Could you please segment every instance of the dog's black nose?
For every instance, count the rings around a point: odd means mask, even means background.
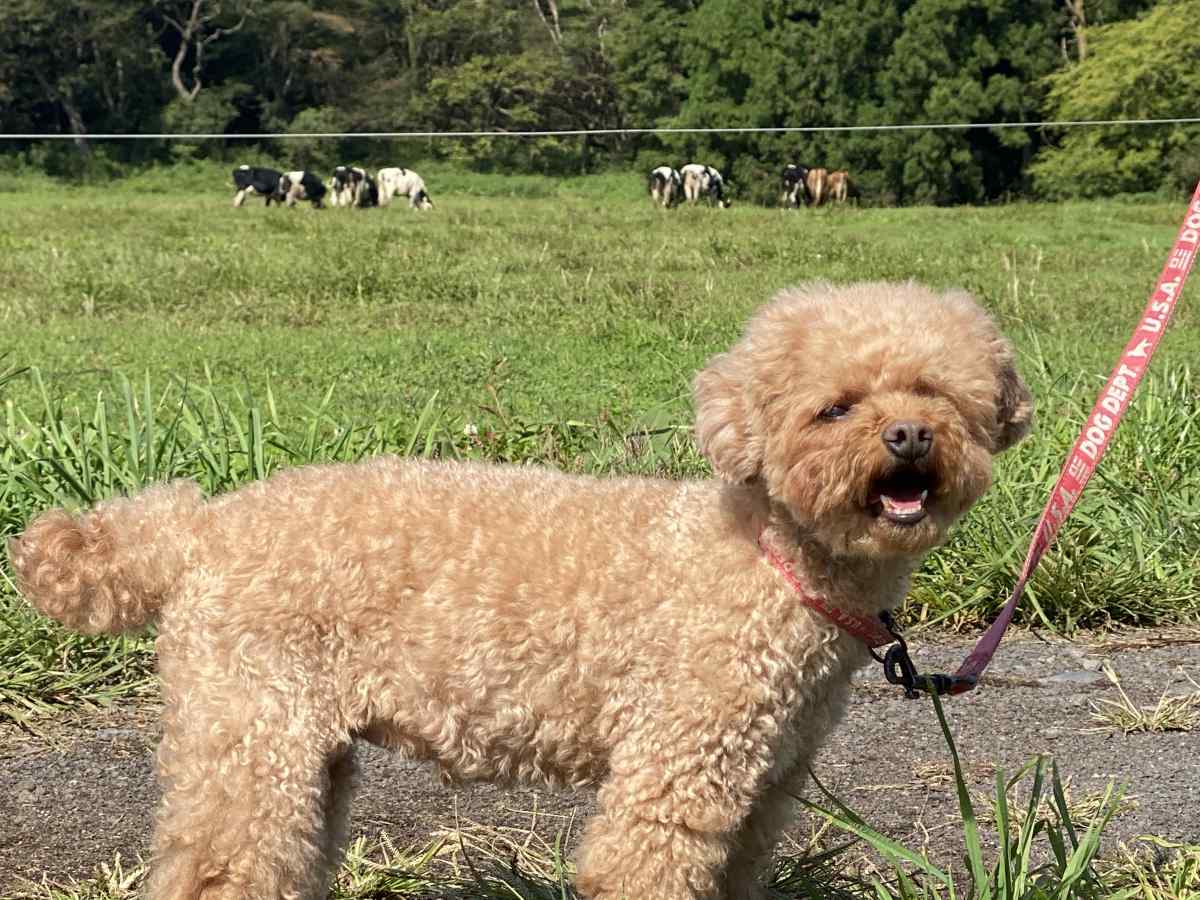
[[[899,420],[891,423],[884,429],[881,436],[889,451],[896,457],[911,462],[926,456],[930,451],[933,441],[933,429],[924,422],[909,420]]]

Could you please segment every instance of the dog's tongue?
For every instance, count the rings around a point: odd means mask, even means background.
[[[880,501],[888,514],[902,517],[915,515],[922,512],[927,494],[927,490],[914,488],[896,488],[880,494]]]

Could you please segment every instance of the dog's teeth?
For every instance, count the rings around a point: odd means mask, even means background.
[[[883,504],[890,510],[901,514],[914,512],[920,510],[923,504],[924,498],[916,499],[900,499],[887,495],[882,495]]]
[[[928,490],[924,489],[917,493],[899,496],[883,493],[879,497],[883,513],[887,519],[898,524],[912,524],[922,520],[926,514],[925,502],[928,496]]]

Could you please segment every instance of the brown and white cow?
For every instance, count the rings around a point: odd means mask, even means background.
[[[857,197],[858,193],[849,176],[848,170],[835,170],[829,174],[828,184],[829,197],[832,203],[845,203],[849,197]]]
[[[809,205],[814,206],[819,206],[828,198],[829,182],[828,173],[825,168],[814,167],[809,169],[805,177],[805,184]]]

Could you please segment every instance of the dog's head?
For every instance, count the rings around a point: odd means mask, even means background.
[[[937,294],[916,284],[869,283],[838,287],[820,282],[783,291],[752,318],[742,339],[729,351],[714,357],[695,379],[696,438],[717,474],[728,481],[758,485],[814,537],[839,554],[918,555],[943,540],[950,525],[979,498],[991,480],[991,457],[1018,442],[1030,427],[1033,400],[1014,368],[1012,349],[985,312],[964,292]]]

